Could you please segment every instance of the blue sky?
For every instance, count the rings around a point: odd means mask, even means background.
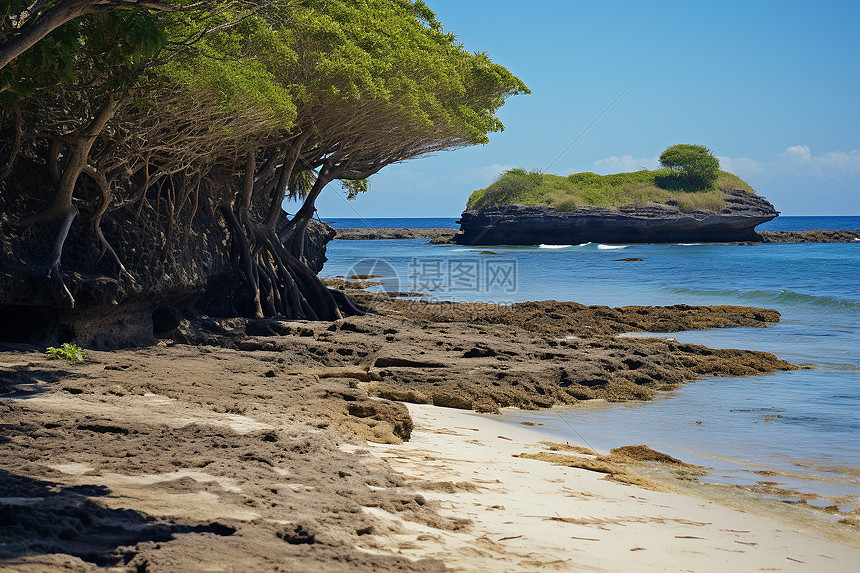
[[[677,143],[706,144],[721,160],[722,168],[737,173],[786,215],[860,215],[860,33],[860,2],[581,2],[558,0],[425,0],[448,30],[454,32],[470,51],[484,51],[525,81],[533,95],[512,97],[499,113],[507,130],[491,136],[491,143],[389,166],[370,179],[370,192],[347,204],[337,183],[330,184],[316,203],[322,217],[457,217],[471,192],[490,184],[502,170],[513,167],[544,169],[628,84],[633,86],[548,172],[564,175],[581,171],[607,173],[652,168],[663,149]]]

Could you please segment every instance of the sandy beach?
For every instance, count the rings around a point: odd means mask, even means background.
[[[436,534],[415,526],[406,534],[361,545],[372,550],[397,552],[413,558],[444,554],[447,566],[464,571],[697,571],[855,571],[860,558],[860,535],[839,535],[842,543],[805,531],[816,526],[797,514],[789,524],[756,514],[767,512],[764,507],[749,506],[749,512],[736,511],[698,498],[604,480],[604,474],[517,457],[520,453],[547,450],[540,442],[553,440],[532,428],[518,428],[483,415],[429,406],[409,405],[416,426],[411,441],[400,446],[370,445],[372,456],[412,479],[447,483],[451,486],[424,494],[442,504],[442,513],[472,519],[470,532]]]

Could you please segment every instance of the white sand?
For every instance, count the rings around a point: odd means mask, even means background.
[[[860,572],[860,549],[794,530],[790,525],[682,495],[657,492],[604,480],[603,474],[514,457],[518,453],[541,451],[540,439],[554,440],[531,428],[508,425],[491,417],[458,410],[409,404],[416,427],[411,440],[400,446],[371,444],[366,463],[386,463],[410,479],[474,484],[479,490],[453,493],[427,492],[424,497],[441,502],[443,515],[472,519],[472,526],[460,532],[448,532],[405,521],[377,509],[365,509],[389,525],[389,534],[368,535],[362,545],[366,551],[399,553],[410,558],[441,557],[450,567],[466,571],[685,571],[706,572],[775,571]]]

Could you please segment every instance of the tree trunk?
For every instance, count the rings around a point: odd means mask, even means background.
[[[10,143],[9,156],[7,162],[0,175],[0,180],[5,179],[12,171],[17,157],[20,152],[23,138],[23,119],[21,110],[18,102],[12,103],[12,112],[14,123],[14,133],[12,142]]]
[[[77,181],[87,165],[89,154],[95,141],[115,113],[118,103],[110,94],[107,100],[91,123],[86,127],[81,129],[69,145],[70,149],[61,173],[54,198],[45,214],[45,218],[54,218],[66,213],[72,204],[72,199]]]
[[[254,248],[253,239],[254,235],[249,213],[254,184],[254,177],[256,168],[255,151],[251,150],[246,153],[245,173],[242,188],[233,204],[224,210],[232,230],[233,240],[238,242],[239,265],[251,298],[255,317],[260,318],[264,316],[261,299],[259,274],[259,270],[255,264],[252,252]]]
[[[281,206],[288,183],[309,134],[304,134],[297,138],[283,156],[282,164],[275,174],[277,178],[274,189],[269,193],[265,181],[261,182],[262,190],[268,194],[271,202],[264,218],[259,223],[251,219],[251,197],[255,191],[253,177],[255,163],[253,152],[246,155],[245,174],[241,190],[232,204],[222,207],[231,235],[234,271],[245,287],[252,313],[257,317],[276,316],[315,320],[335,320],[345,315],[361,314],[365,313],[342,293],[328,289],[302,259],[307,225],[314,212],[314,202],[327,183],[333,179],[329,165],[324,165],[318,178],[301,208],[289,223],[286,241],[280,238],[275,228],[282,212]],[[262,169],[272,175],[271,163]]]
[[[269,211],[265,223],[267,227],[274,231],[278,220],[282,211],[282,204],[286,196],[287,189],[289,182],[301,153],[302,148],[313,132],[307,128],[291,145],[284,159],[284,163],[281,169],[272,198]]]
[[[326,185],[334,179],[336,175],[332,172],[330,162],[325,162],[321,168],[316,180],[301,207],[291,220],[285,232],[285,242],[292,255],[298,259],[303,260],[304,245],[307,226],[315,211],[315,201]]]

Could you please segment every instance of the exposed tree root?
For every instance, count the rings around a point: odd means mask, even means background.
[[[102,200],[96,212],[93,216],[91,222],[94,232],[102,247],[102,257],[105,252],[109,252],[119,268],[121,276],[125,277],[134,284],[134,279],[131,274],[127,271],[121,260],[113,248],[104,236],[101,226],[101,220],[110,205],[111,195],[109,185],[103,173],[90,166],[85,166],[83,172],[90,176],[96,183],[101,193]]]
[[[227,163],[211,164],[211,138],[222,137],[222,133],[209,134],[212,124],[233,130],[232,118],[204,115],[200,118],[184,109],[170,128],[148,116],[148,108],[134,109],[127,98],[119,101],[109,96],[96,107],[89,107],[77,128],[67,132],[59,119],[57,131],[43,143],[46,167],[55,191],[44,208],[17,223],[21,228],[52,220],[61,223],[50,261],[49,274],[60,282],[64,296],[73,306],[76,300],[61,277],[60,264],[77,208],[87,221],[89,231],[99,246],[98,259],[108,254],[118,269],[119,278],[136,283],[101,227],[104,217],[111,211],[124,208],[142,226],[157,220],[161,233],[155,233],[155,249],[161,248],[161,263],[167,260],[199,208],[221,212],[229,241],[229,259],[236,280],[227,308],[247,316],[331,320],[367,312],[341,292],[328,289],[309,267],[304,256],[305,240],[315,201],[327,183],[342,177],[355,177],[355,171],[347,171],[320,143],[308,144],[318,132],[312,123],[248,147],[235,147]],[[282,204],[287,194],[305,202],[284,230],[278,231],[283,215]],[[111,122],[119,107],[141,121],[141,129],[134,130]],[[110,147],[118,129],[129,142],[121,150]],[[3,151],[16,151],[22,144],[10,140]],[[81,202],[81,197],[90,197],[88,189],[98,192],[98,200]],[[156,150],[146,145],[153,140],[164,142]]]
[[[287,250],[274,230],[266,226],[250,223],[243,225],[231,208],[223,208],[231,237],[234,271],[243,279],[255,317],[282,316],[311,320],[334,320],[346,316],[365,313],[344,295],[325,286],[306,264]]]
[[[54,244],[47,276],[52,276],[58,281],[69,301],[71,305],[71,309],[75,307],[75,300],[63,279],[60,270],[60,264],[63,247],[67,238],[72,223],[77,214],[77,211],[72,205],[66,213]]]
[[[307,226],[314,212],[314,202],[326,184],[336,178],[327,159],[320,162],[320,170],[301,207],[280,235],[275,229],[282,212],[281,207],[297,164],[301,161],[306,171],[313,162],[301,155],[303,145],[310,138],[311,129],[299,133],[285,145],[262,151],[264,159],[258,168],[256,150],[250,150],[245,153],[245,167],[240,186],[233,200],[221,207],[230,234],[231,246],[231,259],[236,276],[241,278],[248,296],[246,306],[255,317],[280,316],[311,320],[334,320],[346,316],[366,313],[341,292],[328,289],[308,266],[304,257],[304,246]],[[253,204],[252,198],[264,199],[268,201],[265,209]]]

